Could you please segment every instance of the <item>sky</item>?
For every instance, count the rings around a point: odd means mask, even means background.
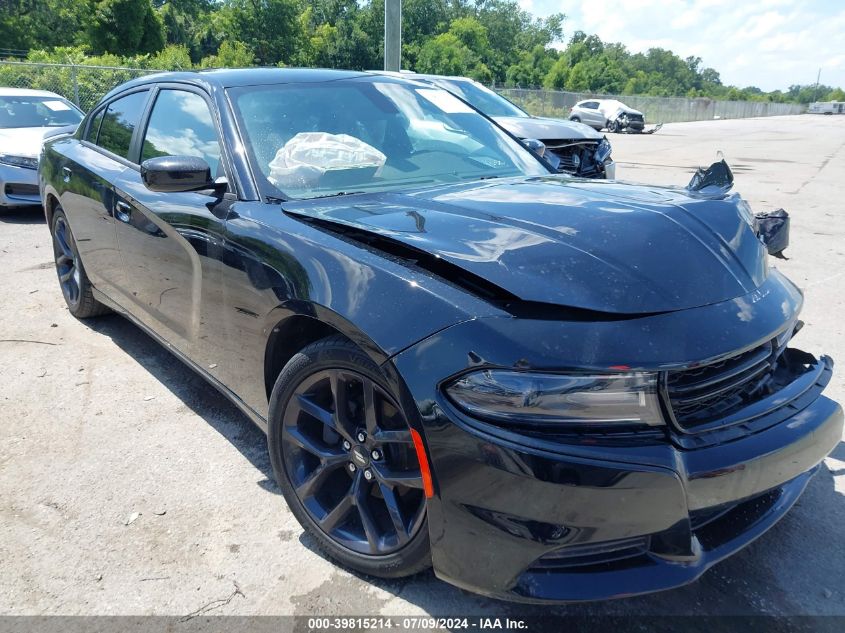
[[[697,56],[702,58],[704,66],[712,67],[720,73],[723,83],[743,87],[753,85],[767,91],[778,89],[785,90],[792,84],[813,84],[821,67],[821,84],[845,88],[845,2],[841,0],[518,0],[524,9],[541,18],[560,11],[568,16],[564,24],[565,41],[577,30],[597,35],[604,41],[621,42],[633,53],[656,47],[670,49],[682,57]]]

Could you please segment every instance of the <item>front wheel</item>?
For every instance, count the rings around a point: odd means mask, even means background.
[[[618,132],[619,130],[619,126],[617,122],[615,121],[608,121],[607,125],[606,127],[609,132],[614,133]]]
[[[358,572],[386,578],[408,576],[430,567],[430,551],[422,477],[406,415],[397,399],[390,393],[376,364],[349,340],[335,335],[307,346],[287,363],[275,384],[271,397],[268,444],[274,475],[294,516],[328,556]]]
[[[62,293],[68,308],[72,315],[78,318],[85,318],[97,316],[108,313],[109,309],[93,296],[92,286],[86,274],[79,255],[76,243],[65,215],[61,207],[57,207],[53,215],[51,231],[56,269]]]

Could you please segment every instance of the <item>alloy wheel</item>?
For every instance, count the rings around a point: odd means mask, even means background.
[[[53,236],[56,267],[62,291],[69,304],[77,304],[80,298],[81,280],[81,274],[78,256],[72,234],[64,216],[58,216],[55,222]]]
[[[402,548],[412,539],[423,523],[425,506],[422,478],[409,427],[400,407],[384,389],[366,375],[347,369],[327,369],[309,375],[297,385],[283,413],[282,444],[286,473],[299,500],[317,526],[335,542],[358,553],[379,556],[390,554]]]

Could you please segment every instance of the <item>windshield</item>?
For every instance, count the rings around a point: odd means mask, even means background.
[[[451,92],[455,93],[481,112],[490,117],[506,116],[528,118],[528,114],[500,95],[482,85],[470,80],[438,78],[429,80],[437,85]]]
[[[548,169],[525,148],[453,95],[439,88],[385,78],[355,81],[237,87],[228,90],[251,161],[266,180],[286,197],[308,198],[362,191],[378,191],[483,178],[549,174]]]
[[[59,127],[78,124],[83,118],[82,113],[69,102],[58,97],[44,96],[0,96],[0,128],[24,128],[47,127]]]

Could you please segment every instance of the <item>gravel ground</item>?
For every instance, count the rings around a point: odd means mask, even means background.
[[[839,445],[792,512],[768,534],[688,587],[647,597],[548,609],[513,605],[477,597],[438,581],[431,573],[400,581],[371,580],[345,572],[323,558],[289,513],[272,477],[263,436],[241,413],[133,325],[113,315],[81,324],[63,306],[53,267],[48,231],[39,212],[7,211],[0,215],[0,422],[0,614],[155,614],[183,616],[201,611],[211,614],[453,614],[516,615],[560,613],[585,615],[660,614],[845,614],[845,446]],[[652,136],[612,136],[620,180],[685,185],[697,164],[709,164],[721,149],[736,173],[736,187],[757,210],[785,207],[793,217],[790,259],[776,264],[806,290],[805,327],[798,340],[805,350],[828,353],[845,363],[843,278],[845,274],[845,117],[809,116],[671,124]],[[827,394],[845,401],[845,371],[836,372]]]

